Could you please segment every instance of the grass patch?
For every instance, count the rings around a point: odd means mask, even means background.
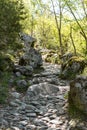
[[[68,99],[68,92],[67,92],[64,94],[64,98],[67,99]]]
[[[86,114],[82,111],[75,107],[75,105],[71,104],[69,104],[68,112],[70,117],[70,118],[74,118],[75,119],[76,118],[80,120],[82,119],[86,119],[84,118],[87,117],[87,114]]]

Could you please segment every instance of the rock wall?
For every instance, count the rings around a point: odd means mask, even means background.
[[[69,99],[72,104],[76,106],[75,107],[82,111],[83,112],[87,114],[87,77],[85,76],[77,76],[76,79],[70,82],[70,86]]]

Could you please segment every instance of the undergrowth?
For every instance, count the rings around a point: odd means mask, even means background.
[[[9,91],[9,82],[11,75],[11,73],[6,72],[2,72],[4,73],[0,74],[0,104],[2,104],[6,103],[7,99],[9,95],[8,93]]]

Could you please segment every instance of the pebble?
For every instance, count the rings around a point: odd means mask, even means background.
[[[17,92],[12,92],[11,95],[15,98],[17,99],[20,98],[21,94],[20,94]]]
[[[36,117],[36,113],[27,113],[26,116],[29,117]]]

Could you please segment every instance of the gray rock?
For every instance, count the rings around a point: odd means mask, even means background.
[[[35,118],[36,117],[36,113],[27,113],[26,116],[29,117],[34,117]]]
[[[17,84],[16,89],[17,90],[20,92],[22,92],[26,91],[28,87],[28,82],[27,84],[26,80],[17,80],[16,83]]]
[[[21,105],[17,108],[20,112],[21,110],[24,111],[25,110],[27,105],[25,103],[21,102]]]
[[[30,47],[34,47],[34,43],[36,42],[36,39],[29,35],[24,33],[21,33],[19,34],[22,41],[23,39],[24,43],[24,44],[26,48],[26,50],[30,48]]]
[[[27,93],[25,97],[26,100],[30,99],[31,97],[31,93],[29,92],[33,92],[34,94],[33,96],[32,94],[33,97],[32,98],[37,95],[41,94],[46,95],[46,94],[49,95],[47,94],[51,95],[56,94],[57,96],[57,93],[59,90],[58,86],[51,84],[50,84],[46,82],[42,83],[41,83],[30,86],[28,90],[27,89]]]
[[[19,78],[20,75],[31,76],[33,74],[33,70],[32,66],[28,65],[24,66],[23,64],[23,66],[19,65],[15,65],[14,67],[14,71],[17,77],[18,76]],[[20,74],[19,75],[19,73],[20,73]]]
[[[42,120],[48,122],[50,121],[49,117],[43,117]]]
[[[40,129],[38,130],[47,130],[48,128],[48,126],[43,126],[38,128]]]
[[[12,101],[11,101],[9,105],[13,107],[17,107],[20,106],[16,103]]]
[[[36,110],[37,108],[35,106],[31,105],[26,105],[25,109],[30,110]]]
[[[21,96],[22,95],[17,92],[12,92],[11,95],[15,98],[20,98]]]
[[[39,105],[40,107],[40,103],[37,101],[33,101],[32,100],[31,105],[35,106]]]
[[[54,124],[58,124],[58,120],[54,119],[55,120],[51,120],[50,123]]]
[[[83,76],[79,77],[81,76],[77,77],[76,79],[71,82],[70,81],[70,86],[69,99],[76,107],[85,113],[87,113],[87,77],[84,78],[84,76],[82,77]]]
[[[46,130],[57,130],[54,128],[49,128]],[[60,128],[60,130],[61,130],[61,129]]]
[[[33,110],[29,110],[25,109],[25,112],[28,113],[33,113],[35,111]]]
[[[27,82],[24,80],[18,80],[17,82],[17,86],[24,87],[28,86],[27,85]]]
[[[20,78],[21,74],[20,72],[16,72],[15,74],[18,78],[19,76]]]
[[[41,55],[38,51],[33,48],[29,48],[31,49],[23,55],[20,59],[19,61],[19,65],[24,66],[28,65],[33,67],[31,68],[35,68],[40,67],[43,63]]]
[[[20,99],[15,99],[15,103],[16,103],[20,105],[22,105],[22,103]]]
[[[34,119],[34,124],[37,126],[47,126],[46,122],[45,124],[44,121],[36,119],[35,121]]]
[[[19,124],[23,124],[21,125],[26,126],[28,123],[26,120],[24,121],[20,121]]]
[[[2,125],[6,127],[8,127],[8,123],[4,118],[2,121]]]
[[[31,130],[36,130],[36,126],[34,125],[29,124],[29,125],[26,126],[26,129]]]
[[[12,126],[11,125],[11,129],[14,130],[20,130],[18,127]]]
[[[9,84],[12,85],[14,82],[14,78],[13,77],[9,80]]]

